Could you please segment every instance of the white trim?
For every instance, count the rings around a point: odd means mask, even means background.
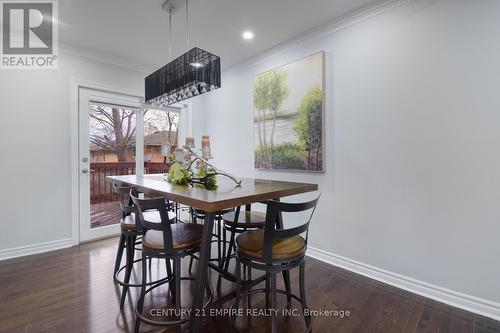
[[[71,236],[72,245],[79,245],[79,138],[78,140],[79,132],[78,117],[79,87],[79,83],[73,79],[70,86],[70,131],[71,129],[70,142],[71,168],[70,172],[71,184],[71,215],[72,237]]]
[[[141,105],[136,116],[136,138],[135,159],[136,165],[135,167],[136,171],[136,175],[140,176],[144,176],[144,119],[145,105],[141,101]]]
[[[59,249],[71,247],[72,245],[72,239],[63,239],[36,244],[19,247],[8,249],[0,250],[0,261],[3,260],[25,256],[40,253],[51,251]]]
[[[189,101],[185,101],[181,106],[180,114],[179,119],[179,125],[180,125],[178,129],[179,131],[179,142],[184,142],[186,137],[189,136],[193,136],[194,134],[192,128],[192,103]]]
[[[128,61],[122,58],[117,58],[115,55],[111,56],[104,53],[100,52],[91,51],[85,48],[76,47],[60,42],[59,45],[59,52],[68,54],[74,56],[84,58],[92,61],[96,61],[102,63],[119,67],[138,72],[145,76],[159,66],[155,66],[146,64],[141,64]]]
[[[126,90],[108,86],[103,84],[98,83],[79,80],[77,78],[73,78],[71,83],[79,88],[86,88],[104,92],[129,96],[144,99],[144,93],[142,92]]]
[[[407,291],[474,313],[491,318],[496,320],[500,320],[500,303],[495,302],[456,291],[445,288],[421,281],[376,267],[347,258],[316,248],[308,246],[307,255],[324,262],[376,280]]]

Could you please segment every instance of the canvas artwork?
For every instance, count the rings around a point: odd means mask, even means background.
[[[253,87],[255,151],[255,168],[271,170],[301,170],[315,172],[324,172],[323,122],[324,96],[324,52],[320,52],[288,64],[268,71],[255,76]]]

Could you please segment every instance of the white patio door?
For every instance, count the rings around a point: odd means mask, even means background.
[[[140,97],[80,87],[78,93],[79,151],[79,241],[83,242],[120,234],[119,224],[121,215],[117,198],[113,192],[111,183],[105,181],[107,175],[143,174],[143,121]]]

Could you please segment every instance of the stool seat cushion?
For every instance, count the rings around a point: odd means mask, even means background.
[[[272,260],[283,260],[296,258],[304,255],[306,250],[306,243],[303,237],[298,235],[287,238],[274,240],[272,250]],[[236,244],[240,253],[252,257],[259,258],[263,258],[264,230],[261,229],[257,230],[247,231],[239,235],[236,239]]]
[[[222,219],[225,224],[231,225],[235,226],[239,228],[262,228],[265,224],[266,217],[265,213],[258,212],[254,211],[240,211],[237,222],[235,223],[236,212],[231,211],[222,215]]]
[[[127,216],[121,220],[121,228],[124,230],[131,230],[135,229],[136,218],[134,213],[131,213],[131,214]],[[161,219],[158,211],[144,211],[143,214],[145,220],[151,222],[161,223]],[[169,210],[168,214],[169,220],[173,220],[176,218],[176,214],[173,212],[171,212]]]
[[[191,223],[173,223],[171,225],[173,245],[173,249],[177,251],[189,249],[200,245],[202,241],[203,225]],[[143,238],[143,247],[148,250],[164,251],[163,235],[163,231],[148,230]]]

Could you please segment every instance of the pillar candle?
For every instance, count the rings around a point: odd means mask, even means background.
[[[170,155],[171,148],[171,144],[167,142],[162,145],[162,156],[167,157]]]
[[[201,145],[202,147],[202,157],[205,159],[211,158],[210,144],[210,140],[207,138],[203,138],[202,141]]]

